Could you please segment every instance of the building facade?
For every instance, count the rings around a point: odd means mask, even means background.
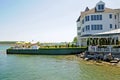
[[[77,22],[77,31],[78,45],[81,46],[87,46],[88,44],[87,42],[88,38],[93,37],[91,36],[95,35],[93,36],[97,38],[101,36],[95,36],[96,35],[100,34],[98,33],[102,33],[108,32],[114,30],[119,30],[120,28],[120,9],[114,9],[106,8],[105,3],[101,1],[97,3],[95,7],[96,8],[90,9],[88,7],[84,10],[86,11],[81,12],[80,16],[79,17],[76,22]],[[114,37],[117,39],[120,37],[118,36]],[[108,35],[103,36],[106,37],[108,37]],[[103,35],[105,34],[100,35],[102,36]]]

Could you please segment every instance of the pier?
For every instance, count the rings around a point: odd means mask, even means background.
[[[86,48],[42,48],[38,49],[7,49],[6,52],[8,54],[30,54],[35,55],[33,54],[44,55],[65,55],[78,54],[87,50]]]

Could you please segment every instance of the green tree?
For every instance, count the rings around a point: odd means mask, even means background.
[[[77,43],[76,42],[78,41],[77,37],[74,37],[73,42]]]

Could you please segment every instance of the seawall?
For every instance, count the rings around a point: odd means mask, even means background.
[[[6,52],[8,54],[31,54],[35,55],[33,54],[42,55],[65,55],[78,54],[81,52],[83,52],[88,49],[84,48],[41,48],[39,49],[7,49]]]

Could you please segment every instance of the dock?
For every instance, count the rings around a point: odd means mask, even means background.
[[[38,49],[7,49],[6,52],[8,54],[30,54],[35,55],[33,54],[42,55],[67,55],[78,54],[87,50],[86,48],[42,48]]]

